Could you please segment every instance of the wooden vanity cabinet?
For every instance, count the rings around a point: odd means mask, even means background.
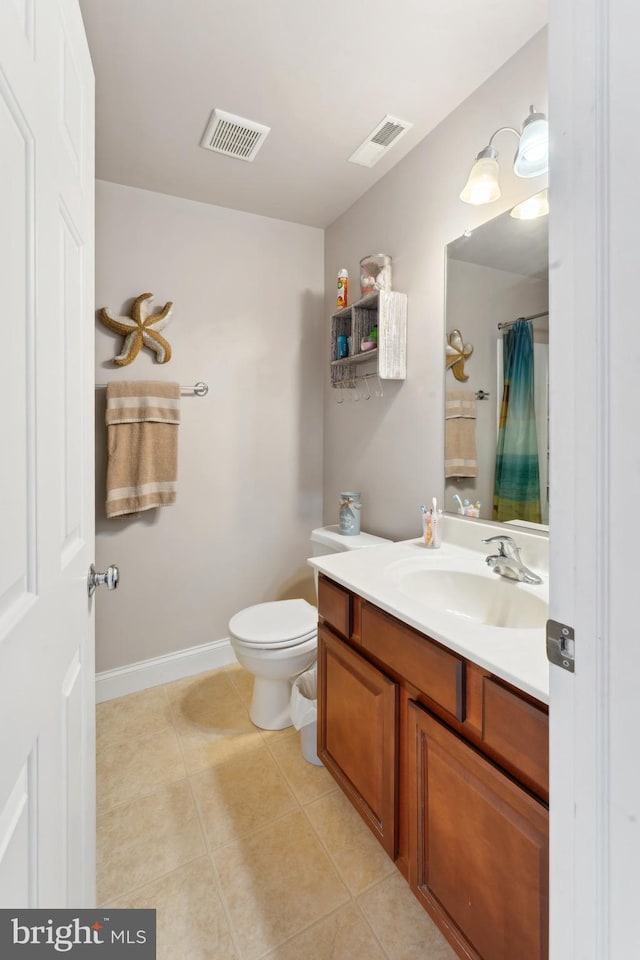
[[[502,771],[416,703],[409,702],[408,800],[409,808],[410,883],[416,895],[463,957],[473,960],[539,960],[547,955],[548,931],[548,817],[546,808]]]
[[[414,893],[461,957],[470,960],[546,960],[548,953],[548,722],[546,706],[322,576],[319,590],[318,755],[406,877]]]
[[[395,860],[397,848],[397,726],[398,686],[324,626],[320,626],[318,633],[318,756],[337,781],[391,858]]]

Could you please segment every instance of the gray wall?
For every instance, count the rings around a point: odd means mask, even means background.
[[[104,390],[97,390],[96,437],[97,458],[96,551],[98,569],[117,561],[122,576],[118,591],[96,596],[97,671],[102,671],[226,637],[229,616],[246,605],[290,595],[314,595],[307,563],[309,531],[321,522],[322,372],[318,361],[322,348],[323,308],[323,234],[321,230],[98,181],[96,199],[96,305],[117,314],[127,311],[131,298],[145,291],[153,292],[155,305],[174,300],[173,318],[164,333],[174,349],[171,362],[159,366],[146,348],[130,367],[118,368],[111,362],[122,340],[96,324],[96,383],[114,379],[166,379],[188,384],[204,379],[211,389],[205,399],[183,397],[179,436],[179,491],[175,506],[148,511],[133,520],[106,520],[104,513],[105,441]]]
[[[493,204],[473,208],[458,199],[474,158],[498,127],[508,125],[519,127],[531,103],[546,113],[547,101],[546,31],[540,32],[325,232],[325,315],[334,310],[336,274],[342,266],[349,270],[352,300],[359,296],[359,260],[368,253],[385,252],[393,257],[393,288],[408,293],[408,371],[405,383],[384,382],[384,399],[337,404],[333,390],[325,388],[323,480],[325,522],[336,522],[338,494],[342,490],[360,490],[363,496],[362,527],[367,531],[397,539],[420,535],[419,504],[443,495],[444,297],[445,245],[464,231],[492,218],[546,186],[546,177],[525,180],[516,178],[510,166],[517,142],[511,134],[499,134],[495,144],[500,153],[502,197]],[[328,383],[328,323],[325,334],[325,383]]]

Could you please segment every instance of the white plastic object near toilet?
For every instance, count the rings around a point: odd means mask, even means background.
[[[234,615],[229,622],[230,641],[238,662],[255,676],[250,713],[252,723],[263,729],[282,729],[291,725],[290,704],[292,681],[311,666],[317,655],[317,609],[302,598],[257,604],[244,609]],[[354,536],[343,536],[338,531],[338,524],[313,530],[310,537],[315,556],[380,545],[391,541],[365,533]]]

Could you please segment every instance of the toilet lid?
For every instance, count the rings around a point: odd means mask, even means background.
[[[301,643],[315,635],[317,631],[317,609],[302,598],[258,604],[246,608],[234,615],[229,622],[229,631],[233,636],[246,643],[279,648],[297,643]]]

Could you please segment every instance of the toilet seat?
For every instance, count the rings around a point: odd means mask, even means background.
[[[229,623],[229,631],[235,639],[252,648],[273,649],[281,649],[301,644],[317,635],[317,609],[302,598],[257,604],[244,609],[233,616]]]

